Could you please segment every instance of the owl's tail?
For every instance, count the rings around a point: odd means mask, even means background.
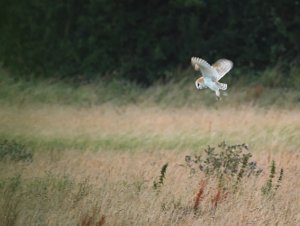
[[[217,85],[220,90],[226,90],[227,88],[227,84],[218,82],[216,82]]]

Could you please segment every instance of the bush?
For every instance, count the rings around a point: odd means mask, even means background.
[[[235,194],[238,195],[242,189],[241,182],[244,178],[246,180],[253,176],[259,176],[264,171],[258,167],[256,161],[250,161],[252,155],[248,150],[247,144],[227,145],[224,141],[216,148],[208,146],[208,148],[204,150],[204,154],[196,155],[194,157],[190,156],[185,157],[186,166],[189,168],[192,175],[200,173],[204,173],[204,177],[200,180],[198,189],[195,195],[193,209],[195,214],[199,214],[200,203],[204,198],[211,197],[211,205],[214,209],[222,202],[227,199],[229,195]],[[282,167],[275,186],[273,180],[275,176],[276,168],[275,160],[272,163],[269,177],[265,184],[261,187],[262,195],[272,198],[281,184],[283,177],[283,170]],[[209,183],[213,182],[214,186],[207,188]]]
[[[26,147],[26,146],[15,141],[14,140],[0,139],[0,160],[4,160],[21,161],[32,161],[33,155],[32,151]]]
[[[232,188],[236,189],[241,180],[245,177],[256,176],[260,175],[262,169],[258,168],[256,161],[250,161],[252,154],[248,151],[248,147],[246,144],[228,145],[224,142],[223,142],[218,145],[218,149],[208,146],[208,148],[204,150],[204,154],[196,155],[194,157],[188,156],[185,157],[186,165],[191,169],[191,173],[194,174],[198,171],[203,172],[207,178],[213,176],[218,179],[219,187],[227,188]]]

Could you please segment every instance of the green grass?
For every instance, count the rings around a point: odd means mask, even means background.
[[[5,104],[15,103],[21,105],[31,103],[58,104],[81,106],[86,106],[102,104],[108,102],[120,103],[127,102],[140,90],[132,84],[120,82],[109,82],[111,83],[98,82],[95,84],[91,84],[78,86],[73,84],[69,84],[65,82],[55,81],[36,80],[25,81],[21,79],[15,80],[17,79],[9,78],[0,74],[0,103]],[[123,98],[119,99],[120,95]]]
[[[144,151],[175,150],[180,151],[188,149],[197,151],[201,147],[205,146],[216,139],[205,136],[201,137],[172,135],[172,137],[162,137],[158,135],[141,136],[127,135],[109,135],[96,138],[91,138],[86,136],[82,136],[69,138],[56,138],[36,137],[23,135],[15,136],[2,133],[1,137],[21,143],[35,151],[64,150],[79,150],[84,151],[88,150],[93,151],[103,151],[107,150],[112,151],[127,151],[134,152],[143,150]]]
[[[12,103],[19,105],[34,104],[50,104],[69,105],[83,107],[98,105],[109,104],[119,105],[134,104],[158,105],[162,107],[189,107],[208,106],[212,107],[221,106],[237,106],[241,104],[249,104],[261,106],[293,107],[300,104],[300,95],[297,83],[289,88],[283,83],[270,84],[266,81],[272,81],[276,78],[281,75],[276,68],[267,70],[260,76],[256,76],[254,80],[252,76],[246,75],[241,79],[234,79],[234,76],[242,77],[235,74],[240,72],[234,73],[224,79],[228,84],[228,96],[223,98],[223,102],[216,102],[214,92],[207,90],[197,91],[194,86],[194,81],[197,77],[193,71],[189,70],[179,70],[170,74],[170,82],[164,84],[158,83],[148,88],[142,87],[124,80],[115,80],[107,81],[99,80],[92,83],[78,85],[69,83],[65,81],[34,79],[30,80],[16,79],[3,70],[0,70],[0,103],[3,105],[9,105]],[[293,78],[298,78],[296,68],[293,72]],[[247,77],[252,77],[253,81]]]
[[[247,141],[254,148],[259,148],[260,150],[267,149],[270,143],[275,143],[272,152],[278,152],[283,147],[290,150],[296,150],[300,146],[300,142],[298,138],[299,132],[299,127],[294,127],[272,128],[265,128],[265,132],[255,128],[254,130],[245,132],[241,137],[241,133],[237,131],[231,132],[218,132],[213,134],[201,133],[198,132],[194,134],[174,133],[170,135],[158,134],[148,133],[150,134],[116,134],[92,136],[84,135],[85,134],[70,136],[40,136],[36,134],[9,134],[2,131],[0,134],[0,138],[15,141],[25,146],[34,151],[69,150],[88,151],[109,151],[132,152],[149,151],[153,152],[163,150],[182,151],[189,150],[193,152],[197,152],[201,148],[213,143],[218,143],[224,140],[228,140],[233,143]]]

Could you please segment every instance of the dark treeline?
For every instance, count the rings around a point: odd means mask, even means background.
[[[37,74],[45,76],[70,77],[80,76],[88,79],[97,76],[111,77],[120,75],[128,79],[148,84],[160,79],[165,78],[168,73],[177,67],[186,68],[190,63],[190,57],[194,55],[205,58],[210,62],[222,57],[226,57],[233,60],[236,66],[257,70],[261,70],[268,66],[276,65],[280,62],[288,66],[299,59],[300,53],[300,1],[292,0],[250,0],[246,1],[236,0],[150,0],[146,1],[134,0],[67,0],[63,1],[43,0],[0,0],[0,42],[0,60],[5,68],[25,74]]]

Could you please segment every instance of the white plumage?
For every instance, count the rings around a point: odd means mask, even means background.
[[[225,59],[220,59],[217,61],[212,65],[211,65],[204,60],[200,58],[196,57],[192,57],[191,62],[194,67],[195,71],[200,71],[201,73],[200,77],[195,81],[196,88],[199,89],[209,88],[214,91],[219,99],[220,95],[220,91],[218,90],[226,90],[227,88],[227,84],[218,82],[224,75],[230,71],[233,66],[233,65],[232,61]]]

